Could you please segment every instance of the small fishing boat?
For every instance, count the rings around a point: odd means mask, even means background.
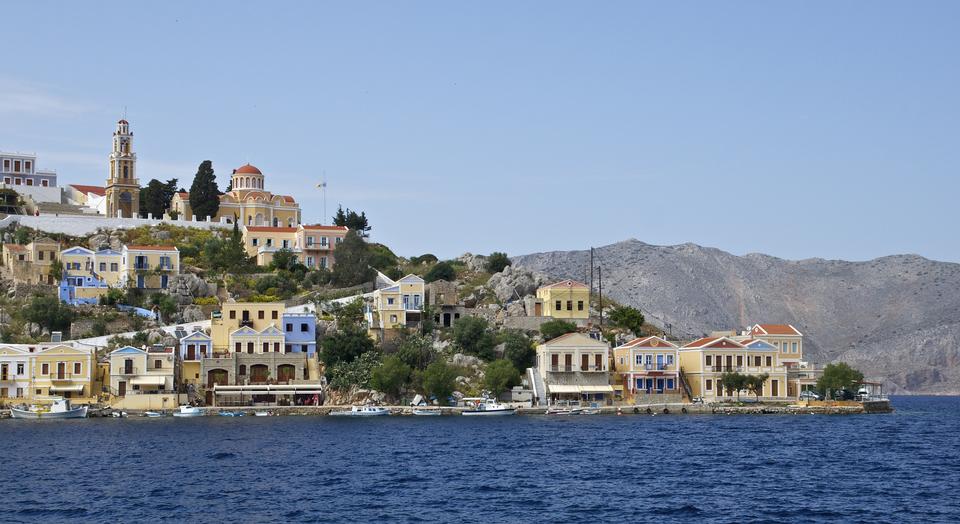
[[[244,416],[244,413],[240,411],[221,411],[217,414],[220,416],[227,417],[240,417]]]
[[[114,418],[127,418],[128,414],[124,411],[112,411],[110,415]]]
[[[17,419],[62,419],[83,418],[87,418],[88,407],[84,406],[73,408],[68,399],[58,397],[53,399],[52,404],[48,406],[44,405],[33,405],[26,409],[15,408],[11,408],[11,417]]]
[[[204,416],[204,411],[197,407],[186,405],[180,405],[178,411],[173,412],[173,416],[182,418],[189,417],[197,417]]]
[[[383,416],[388,416],[391,412],[386,408],[374,406],[352,406],[350,410],[335,411],[330,413],[331,416],[351,416],[360,417]]]
[[[464,416],[497,416],[514,415],[516,410],[514,408],[501,404],[494,399],[483,397],[478,398],[464,398],[463,400],[471,409],[460,412]]]
[[[579,407],[552,407],[546,410],[546,415],[561,415],[559,416],[568,415],[580,415],[584,413],[584,409]]]
[[[165,416],[164,413],[152,411],[145,411],[143,414],[144,417],[151,418],[161,418]]]
[[[418,416],[441,416],[442,414],[441,409],[421,408],[414,408],[412,411],[413,415]]]
[[[273,416],[271,412],[257,411],[258,412],[254,412],[254,416],[259,417]]]

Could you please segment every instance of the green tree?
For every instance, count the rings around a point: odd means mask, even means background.
[[[191,209],[194,216],[199,216],[202,220],[206,217],[216,217],[219,210],[219,195],[220,195],[211,161],[206,159],[199,166],[190,189],[189,198]]]
[[[637,337],[642,336],[642,327],[645,321],[644,315],[639,310],[629,306],[618,306],[610,310],[608,318],[610,322],[613,326],[629,330]]]
[[[325,364],[329,379],[332,368],[340,364],[349,363],[367,353],[375,351],[376,347],[373,340],[369,337],[365,331],[357,329],[348,329],[343,331],[338,331],[322,339],[320,343],[320,357]]]
[[[399,398],[400,392],[408,382],[411,376],[412,368],[401,360],[397,355],[387,357],[382,361],[381,365],[373,370],[370,383],[372,387],[378,391],[383,392],[391,398],[395,399]]]
[[[353,386],[364,388],[370,387],[373,372],[380,364],[381,355],[379,351],[369,351],[362,354],[350,362],[341,362],[331,367],[327,368],[326,373],[330,386],[335,389],[342,390],[348,389]]]
[[[467,316],[460,319],[454,324],[452,335],[453,341],[460,350],[467,354],[473,355],[485,360],[492,360],[495,356],[493,350],[496,344],[494,335],[489,328],[488,322],[480,317]]]
[[[248,273],[253,269],[254,265],[244,246],[238,223],[234,221],[232,233],[226,238],[212,238],[204,245],[203,258],[208,269],[223,273]]]
[[[176,301],[169,295],[161,293],[153,293],[150,298],[150,304],[157,307],[163,320],[169,320],[172,315],[176,313],[177,309]]]
[[[275,252],[268,268],[272,271],[283,270],[292,270],[298,263],[295,254],[289,248],[281,248]]]
[[[341,226],[345,226],[351,230],[356,232],[362,237],[366,238],[371,230],[365,212],[357,213],[348,208],[344,211],[343,206],[338,206],[337,212],[333,219],[334,225]]]
[[[823,373],[816,385],[817,390],[826,398],[828,394],[832,392],[834,399],[838,391],[851,392],[855,392],[864,379],[862,372],[843,362],[829,364],[824,368]]]
[[[49,331],[60,331],[67,333],[74,318],[74,313],[72,309],[62,304],[57,297],[48,295],[37,295],[32,298],[22,311],[22,317],[25,321],[39,325],[40,327]]]
[[[512,263],[506,253],[500,252],[493,252],[488,256],[486,264],[486,269],[488,273],[498,273],[504,270],[506,267],[511,265]]]
[[[508,330],[501,333],[500,340],[504,345],[504,358],[510,361],[517,370],[524,370],[529,367],[533,366],[536,354],[533,341],[521,331],[517,330]]]
[[[429,365],[425,370],[422,377],[424,391],[427,395],[436,397],[441,404],[445,403],[447,398],[452,394],[456,386],[457,370],[441,360],[438,360]]]
[[[543,336],[545,341],[547,341],[565,334],[576,332],[577,328],[576,324],[572,322],[560,319],[555,319],[543,323],[540,327],[540,331]]]
[[[374,268],[386,273],[393,278],[389,273],[394,270],[398,275],[400,271],[398,267],[399,259],[387,246],[377,243],[366,243],[369,255],[369,265]],[[402,275],[395,278],[400,278]]]
[[[49,268],[49,275],[53,276],[57,281],[62,280],[65,269],[63,264],[61,260],[58,258],[52,261]]]
[[[331,307],[331,312],[336,321],[337,329],[341,331],[354,330],[362,330],[365,321],[364,306],[364,302],[360,297],[354,300],[346,303],[335,302]]]
[[[425,264],[434,263],[438,261],[438,259],[435,255],[427,253],[422,255],[410,258],[410,263],[414,265],[418,265]]]
[[[140,189],[140,217],[147,217],[149,213],[155,218],[161,218],[168,208],[173,197],[177,190],[177,179],[173,179],[169,180],[165,183],[155,179],[151,179],[146,186]]]
[[[434,357],[433,344],[432,340],[419,334],[411,334],[402,337],[398,344],[395,355],[404,363],[414,369],[423,370],[431,363]]]
[[[489,390],[498,398],[501,394],[520,382],[520,374],[510,361],[504,359],[500,359],[494,361],[487,365],[484,377],[484,387]]]
[[[433,282],[439,280],[444,280],[451,281],[456,279],[456,271],[452,264],[446,261],[444,261],[436,264],[430,268],[424,277],[425,282]]]
[[[727,389],[728,391],[732,390],[736,392],[737,400],[739,400],[741,390],[747,389],[747,376],[736,372],[724,372],[721,376],[719,383],[722,387]]]
[[[331,278],[333,284],[343,287],[355,286],[373,280],[374,272],[369,263],[370,256],[366,242],[355,232],[351,230],[345,235],[344,239],[336,249],[336,263],[333,268]]]
[[[744,385],[745,389],[755,394],[758,401],[763,392],[764,385],[770,374],[764,373],[760,375],[750,375],[746,376]]]

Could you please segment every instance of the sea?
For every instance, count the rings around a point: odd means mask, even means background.
[[[865,415],[641,415],[470,417],[378,417],[362,419],[308,416],[173,419],[94,419],[63,421],[0,420],[3,455],[0,472],[4,500],[0,521],[5,522],[494,522],[960,522],[960,397],[893,397],[894,413]]]

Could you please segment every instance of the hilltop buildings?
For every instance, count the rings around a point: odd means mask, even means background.
[[[117,128],[113,135],[113,147],[109,157],[109,175],[105,188],[106,216],[111,217],[132,218],[139,216],[139,205],[140,185],[136,172],[136,154],[133,150],[133,134],[129,128],[129,124],[124,118],[117,122]]]
[[[131,245],[122,247],[121,251],[106,249],[95,252],[82,247],[69,248],[60,253],[65,273],[59,283],[59,296],[62,302],[73,305],[94,304],[112,288],[121,288],[132,287],[148,290],[160,290],[168,288],[172,276],[180,272],[180,261],[179,250],[174,246],[159,246]]]
[[[50,269],[52,264],[57,260],[60,249],[60,243],[48,238],[39,238],[25,245],[7,243],[3,245],[2,261],[5,272],[10,279],[18,283],[41,284],[53,285],[59,277],[51,273]]]
[[[587,319],[589,315],[590,304],[589,299],[590,292],[589,287],[582,283],[571,280],[567,280],[540,287],[537,291],[537,300],[535,316],[546,316],[558,319]]]
[[[425,280],[418,276],[411,274],[395,281],[387,279],[387,286],[374,291],[372,303],[367,306],[366,313],[366,318],[370,334],[380,340],[390,340],[402,329],[419,327],[422,317],[422,313],[425,302]]]
[[[267,226],[277,228],[294,228],[301,224],[301,210],[293,196],[273,194],[265,189],[265,176],[258,168],[248,163],[234,170],[231,177],[231,190],[220,196],[220,204],[217,216],[211,218],[215,221],[225,220],[228,224],[237,221],[244,226]],[[189,220],[206,220],[206,217],[194,217],[190,204],[188,192],[178,192],[173,197],[170,204],[170,210]]]
[[[299,262],[311,269],[331,269],[335,262],[335,250],[349,231],[345,226],[299,225],[295,227],[254,226],[243,226],[243,242],[249,256],[255,257],[259,266],[268,266],[278,250],[285,249],[291,251]]]

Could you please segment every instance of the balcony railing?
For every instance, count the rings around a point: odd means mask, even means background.
[[[675,370],[675,364],[657,363],[645,363],[643,364],[638,364],[635,369],[651,371],[652,370],[657,370],[661,371],[666,370]]]
[[[731,372],[754,373],[765,373],[786,371],[786,366],[777,366],[771,365],[769,366],[708,366],[707,369],[714,372]]]
[[[550,366],[549,371],[552,372],[602,372],[606,371],[602,365],[600,366],[592,365],[586,366],[560,365]]]

